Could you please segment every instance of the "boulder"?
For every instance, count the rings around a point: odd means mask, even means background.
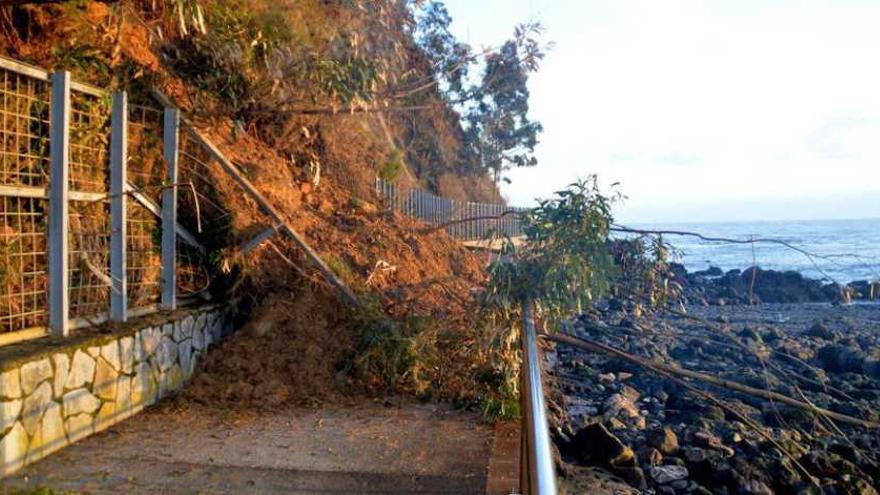
[[[626,445],[616,436],[599,423],[594,423],[578,430],[573,439],[574,448],[579,458],[583,461],[595,464],[613,466],[634,466],[636,462],[635,455],[632,449]]]
[[[655,448],[661,453],[667,455],[674,455],[679,449],[678,437],[672,429],[668,427],[660,429],[654,429],[647,432],[647,440],[648,444]]]

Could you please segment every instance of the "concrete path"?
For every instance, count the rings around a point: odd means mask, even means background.
[[[199,407],[160,406],[53,455],[0,482],[5,490],[41,487],[81,493],[193,494],[424,493],[486,493],[486,473],[493,437],[492,425],[483,424],[475,415],[451,411],[443,407],[410,403],[388,407],[380,404],[370,403],[314,410],[293,408],[246,416]]]

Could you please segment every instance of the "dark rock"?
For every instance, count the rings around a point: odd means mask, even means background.
[[[648,431],[646,435],[647,437],[648,444],[654,447],[663,454],[668,455],[674,455],[679,449],[679,445],[677,436],[671,428],[667,427],[661,429],[656,429]]]
[[[805,335],[819,338],[830,341],[834,339],[835,335],[824,323],[820,322],[815,322],[805,333]]]
[[[838,344],[832,344],[821,348],[817,354],[817,358],[825,370],[838,373],[847,372],[861,372],[867,355],[860,349],[854,346],[846,346]]]
[[[593,423],[581,429],[575,434],[573,441],[576,452],[581,461],[603,465],[614,466],[634,466],[636,462],[635,455],[632,449],[626,445],[616,436],[599,423]]]
[[[650,469],[649,472],[651,479],[656,483],[660,485],[668,484],[680,480],[685,480],[689,474],[688,469],[682,466],[670,465],[664,466],[657,466]]]
[[[612,472],[626,481],[631,485],[636,488],[643,491],[648,489],[647,480],[644,472],[641,468],[633,466],[622,466],[613,468]]]

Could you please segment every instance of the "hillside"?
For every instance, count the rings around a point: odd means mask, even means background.
[[[202,178],[222,223],[213,222],[210,212],[205,217],[213,293],[237,303],[242,329],[203,365],[188,395],[196,401],[220,404],[307,402],[330,400],[340,394],[403,392],[479,405],[490,412],[509,399],[500,357],[485,344],[492,335],[479,320],[475,295],[485,281],[484,262],[447,236],[382,208],[372,186],[377,174],[463,200],[491,200],[499,196],[486,171],[463,165],[464,132],[458,115],[433,82],[420,89],[432,77],[426,55],[414,42],[412,12],[406,3],[370,4],[309,0],[212,2],[126,1],[115,3],[80,1],[0,8],[0,54],[44,67],[71,70],[76,80],[127,90],[132,101],[158,107],[151,94],[155,87],[172,98],[199,130],[211,139],[308,241],[328,265],[360,295],[362,308],[346,312],[326,282],[295,246],[278,236],[252,253],[241,255],[237,248],[270,223],[218,167],[208,168]]]

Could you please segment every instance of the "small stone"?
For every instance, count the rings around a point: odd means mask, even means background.
[[[167,337],[173,339],[174,333],[174,329],[175,325],[172,321],[171,323],[167,323],[163,325],[161,329],[162,335],[162,336]]]
[[[87,347],[86,351],[91,357],[96,358],[100,356],[100,347],[94,346],[96,347]]]
[[[720,438],[707,431],[697,431],[693,437],[693,443],[698,446],[709,448],[723,452],[725,456],[730,457],[734,455],[735,451],[729,447],[724,446]]]
[[[28,446],[28,435],[25,429],[20,422],[16,422],[11,429],[0,441],[0,472],[5,476],[17,470],[23,465]]]
[[[604,374],[597,375],[600,382],[600,383],[608,385],[609,384],[613,383],[616,379],[616,377],[614,373],[604,373]]]
[[[97,359],[97,363],[93,388],[95,394],[102,399],[107,400],[114,400],[116,396],[117,373],[107,360],[102,357]]]
[[[112,368],[112,369],[117,371],[122,368],[118,342],[115,340],[108,343],[101,348],[101,356]]]
[[[636,402],[640,398],[641,394],[638,390],[628,385],[626,385],[621,388],[620,394],[631,402]]]
[[[617,375],[617,379],[620,381],[624,381],[628,380],[632,378],[633,374],[628,372],[618,372]]]
[[[657,483],[662,485],[671,483],[672,482],[686,479],[689,474],[686,467],[674,465],[667,465],[665,466],[660,466],[652,467],[649,471],[651,478]]]
[[[53,384],[53,393],[55,398],[58,399],[64,394],[64,386],[68,378],[70,367],[70,359],[65,353],[57,353],[52,356],[53,361],[55,366],[55,370]]]
[[[20,370],[21,376],[21,387],[23,395],[29,395],[43,382],[51,378],[53,374],[53,370],[49,359],[45,358],[27,363],[22,366]]]
[[[66,393],[63,398],[64,417],[68,418],[83,413],[91,415],[100,407],[101,401],[84,388]]]
[[[77,350],[74,355],[71,365],[69,374],[65,384],[65,389],[76,389],[92,382],[95,370],[95,360],[86,353],[81,350]]]
[[[20,375],[18,368],[1,373],[0,375],[0,398],[13,399],[21,398],[22,396],[20,384]]]
[[[37,430],[44,413],[52,401],[52,385],[47,382],[43,382],[28,396],[24,400],[21,415],[21,420],[22,424],[29,435],[33,435]]]

